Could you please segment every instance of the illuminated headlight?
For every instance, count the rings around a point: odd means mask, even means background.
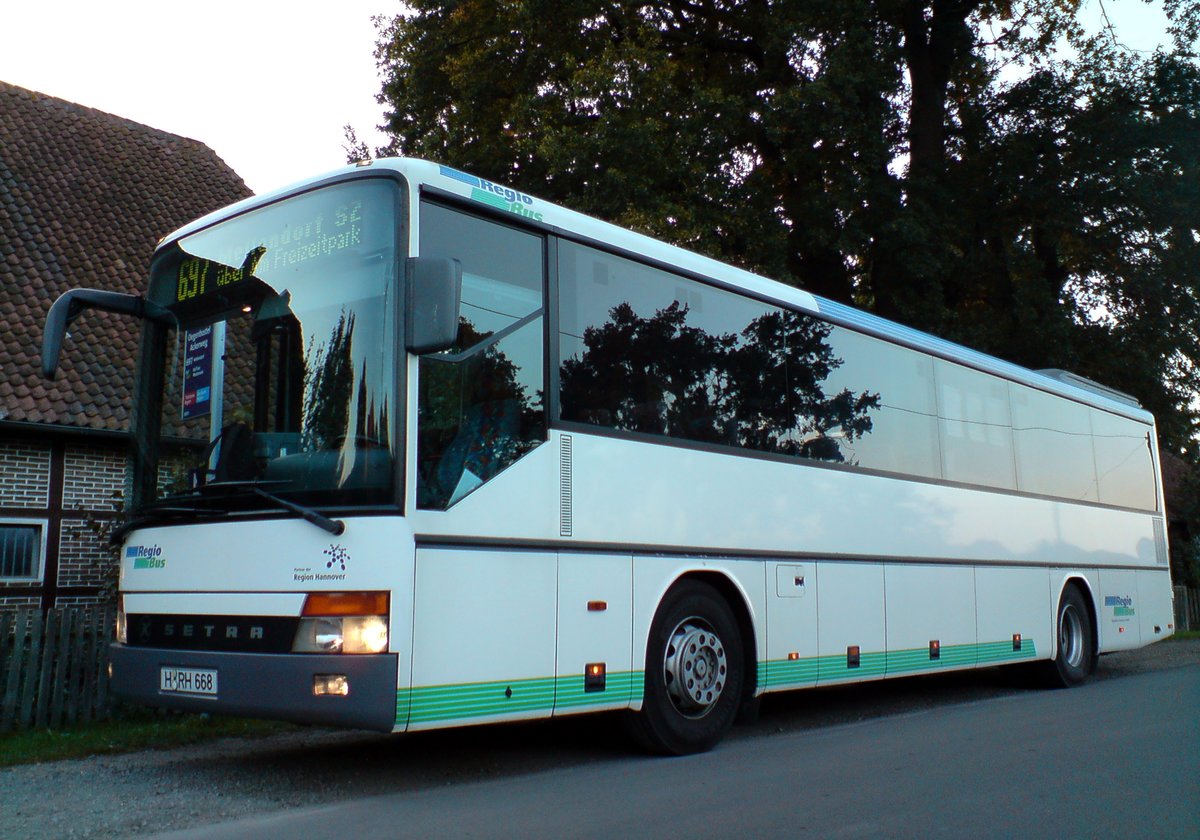
[[[374,654],[386,651],[388,647],[388,624],[385,616],[366,616],[301,618],[292,649],[293,652],[318,653]]]
[[[386,617],[380,616],[349,617],[343,620],[343,634],[344,642],[343,653],[381,653],[388,649],[388,625]]]
[[[123,597],[119,597],[118,601],[115,624],[115,634],[117,643],[124,645],[127,644],[127,626],[126,615],[123,606]]]

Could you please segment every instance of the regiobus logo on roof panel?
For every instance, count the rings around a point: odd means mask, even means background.
[[[518,191],[444,166],[438,167],[441,174],[472,187],[471,198],[501,210],[540,222],[544,219],[541,212],[530,209],[534,204],[534,198]]]

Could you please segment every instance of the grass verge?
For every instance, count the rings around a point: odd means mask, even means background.
[[[0,735],[0,768],[22,764],[45,762],[84,757],[97,754],[118,753],[154,748],[169,748],[224,737],[260,737],[296,728],[290,724],[246,719],[179,714],[166,716],[150,713],[133,713],[116,719],[81,725],[67,730],[24,730]]]
[[[1190,630],[1188,631],[1177,631],[1169,638],[1172,640],[1177,640],[1200,639],[1200,630]]]

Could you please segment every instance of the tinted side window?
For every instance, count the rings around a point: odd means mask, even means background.
[[[1018,485],[1024,491],[1076,500],[1098,501],[1096,475],[1088,407],[1078,403],[1016,384],[1010,384],[1010,390]]]
[[[543,308],[544,241],[542,237],[433,204],[422,203],[420,221],[420,255],[457,258],[463,266],[462,307],[458,340],[451,352],[420,358],[418,404],[418,508],[446,509],[547,438],[544,408]]]
[[[835,355],[843,363],[831,371],[828,381],[833,390],[866,390],[879,395],[879,406],[871,415],[871,429],[854,440],[839,439],[846,462],[875,469],[934,478],[942,477],[932,357],[847,329],[834,327],[830,339]]]
[[[827,379],[841,363],[829,341],[833,327],[807,315],[776,307],[573,243],[560,244],[559,394],[562,419],[619,429],[839,462],[846,460],[840,442],[852,442],[870,432],[877,395],[834,387]]]
[[[1155,510],[1157,493],[1149,440],[1149,426],[1095,409],[1090,411],[1100,501],[1109,504],[1151,510]]]
[[[543,278],[543,239],[539,236],[482,219],[436,204],[422,203],[420,218],[420,252],[422,256],[457,258],[463,265],[462,310],[459,348],[464,349],[541,309]]]
[[[1009,396],[1006,382],[994,376],[941,360],[935,360],[935,369],[943,461],[943,477],[948,480],[1009,489],[1015,488],[1015,472]]]
[[[1146,426],[961,365],[667,272],[570,242],[559,243],[560,316],[557,368],[561,418],[567,421],[854,465],[884,471],[1057,497],[1154,510],[1157,491]]]

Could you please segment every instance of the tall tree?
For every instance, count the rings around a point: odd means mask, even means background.
[[[1165,0],[1176,43],[1147,57],[1123,49],[1110,31],[1088,37],[1078,22],[1079,0],[546,0],[414,0],[404,14],[380,21],[379,57],[390,144],[380,151],[433,158],[943,335],[1028,365],[1066,367],[1131,392],[1160,415],[1165,445],[1198,457],[1196,395],[1200,390],[1200,73],[1193,47],[1200,22],[1195,2]]]

